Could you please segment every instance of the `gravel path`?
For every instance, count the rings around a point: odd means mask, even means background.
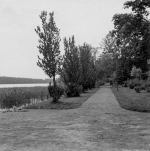
[[[27,112],[23,112],[9,113],[0,114],[0,151],[139,151],[150,150],[150,113],[141,113],[129,111],[123,109],[119,107],[118,103],[114,95],[108,86],[105,86],[101,88],[84,103],[81,107],[77,109],[67,110],[31,110]]]

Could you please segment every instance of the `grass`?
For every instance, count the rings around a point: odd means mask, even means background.
[[[127,87],[126,89],[126,87],[122,87],[120,86],[118,91],[113,87],[111,88],[118,101],[118,102],[122,108],[133,111],[144,112],[150,112],[150,93],[145,92],[147,91],[143,91],[140,93],[136,93],[134,89],[131,89]]]
[[[30,105],[27,107],[25,108],[28,109],[52,109],[59,110],[74,109],[79,107],[92,95],[100,88],[95,88],[91,90],[90,90],[85,93],[82,93],[80,97],[68,97],[68,98],[64,96],[63,96],[58,100],[60,101],[56,103],[52,103],[52,98],[49,98],[48,101],[41,102],[36,104]]]

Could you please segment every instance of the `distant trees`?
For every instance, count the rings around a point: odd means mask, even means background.
[[[52,80],[50,79],[44,79],[46,80],[40,79],[36,79],[26,78],[22,78],[8,77],[0,77],[0,84],[25,84],[40,83],[48,83]]]
[[[110,77],[116,69],[116,55],[120,54],[119,53],[117,49],[116,39],[117,38],[113,37],[111,30],[105,37],[106,38],[103,38],[100,44],[100,48],[103,50],[102,54],[98,57],[97,61],[97,65],[99,70],[99,75],[101,78],[104,77],[108,77],[108,76]]]
[[[115,57],[114,59],[110,53],[105,53],[107,54],[102,54],[98,57],[97,62],[97,67],[99,72],[98,76],[100,76],[98,77],[102,79],[104,77],[110,77],[112,75],[116,68]]]
[[[60,96],[58,96],[58,92],[59,90],[56,83],[55,76],[61,73],[61,63],[62,59],[60,55],[60,51],[59,46],[60,48],[60,42],[59,29],[58,29],[54,20],[54,12],[50,13],[49,14],[49,19],[47,22],[47,13],[46,11],[42,11],[40,17],[40,18],[42,22],[42,30],[38,25],[37,28],[35,30],[39,37],[39,44],[38,48],[41,55],[42,53],[43,58],[42,59],[39,55],[38,57],[38,61],[37,65],[42,68],[45,73],[51,78],[53,79],[53,87],[49,89],[51,91],[53,98],[53,102],[57,102]]]

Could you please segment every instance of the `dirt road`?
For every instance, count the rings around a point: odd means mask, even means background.
[[[129,111],[120,108],[116,99],[112,92],[108,86],[105,86],[101,88],[84,103],[81,107],[77,109],[67,110],[31,110],[27,112],[21,112],[0,114],[0,151],[139,151],[150,150],[150,113],[141,113]]]

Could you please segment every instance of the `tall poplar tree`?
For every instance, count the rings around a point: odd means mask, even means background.
[[[62,75],[64,82],[67,87],[67,96],[79,96],[79,91],[80,75],[81,75],[80,71],[80,67],[79,54],[78,49],[75,45],[75,43],[74,36],[71,37],[73,38],[69,38],[69,42],[65,37],[64,40],[64,47],[65,53],[63,57],[64,58],[63,65],[63,71]]]
[[[39,44],[38,48],[40,53],[43,57],[38,56],[38,61],[37,65],[42,68],[45,73],[51,78],[53,79],[54,90],[53,94],[54,92],[53,102],[57,102],[58,101],[57,92],[57,87],[56,83],[55,76],[60,74],[61,70],[61,61],[62,59],[60,55],[60,38],[59,34],[60,30],[58,29],[54,20],[54,12],[50,13],[49,14],[49,18],[47,22],[47,13],[46,11],[42,11],[40,17],[40,18],[42,22],[42,30],[38,25],[37,28],[35,30],[39,37]]]

